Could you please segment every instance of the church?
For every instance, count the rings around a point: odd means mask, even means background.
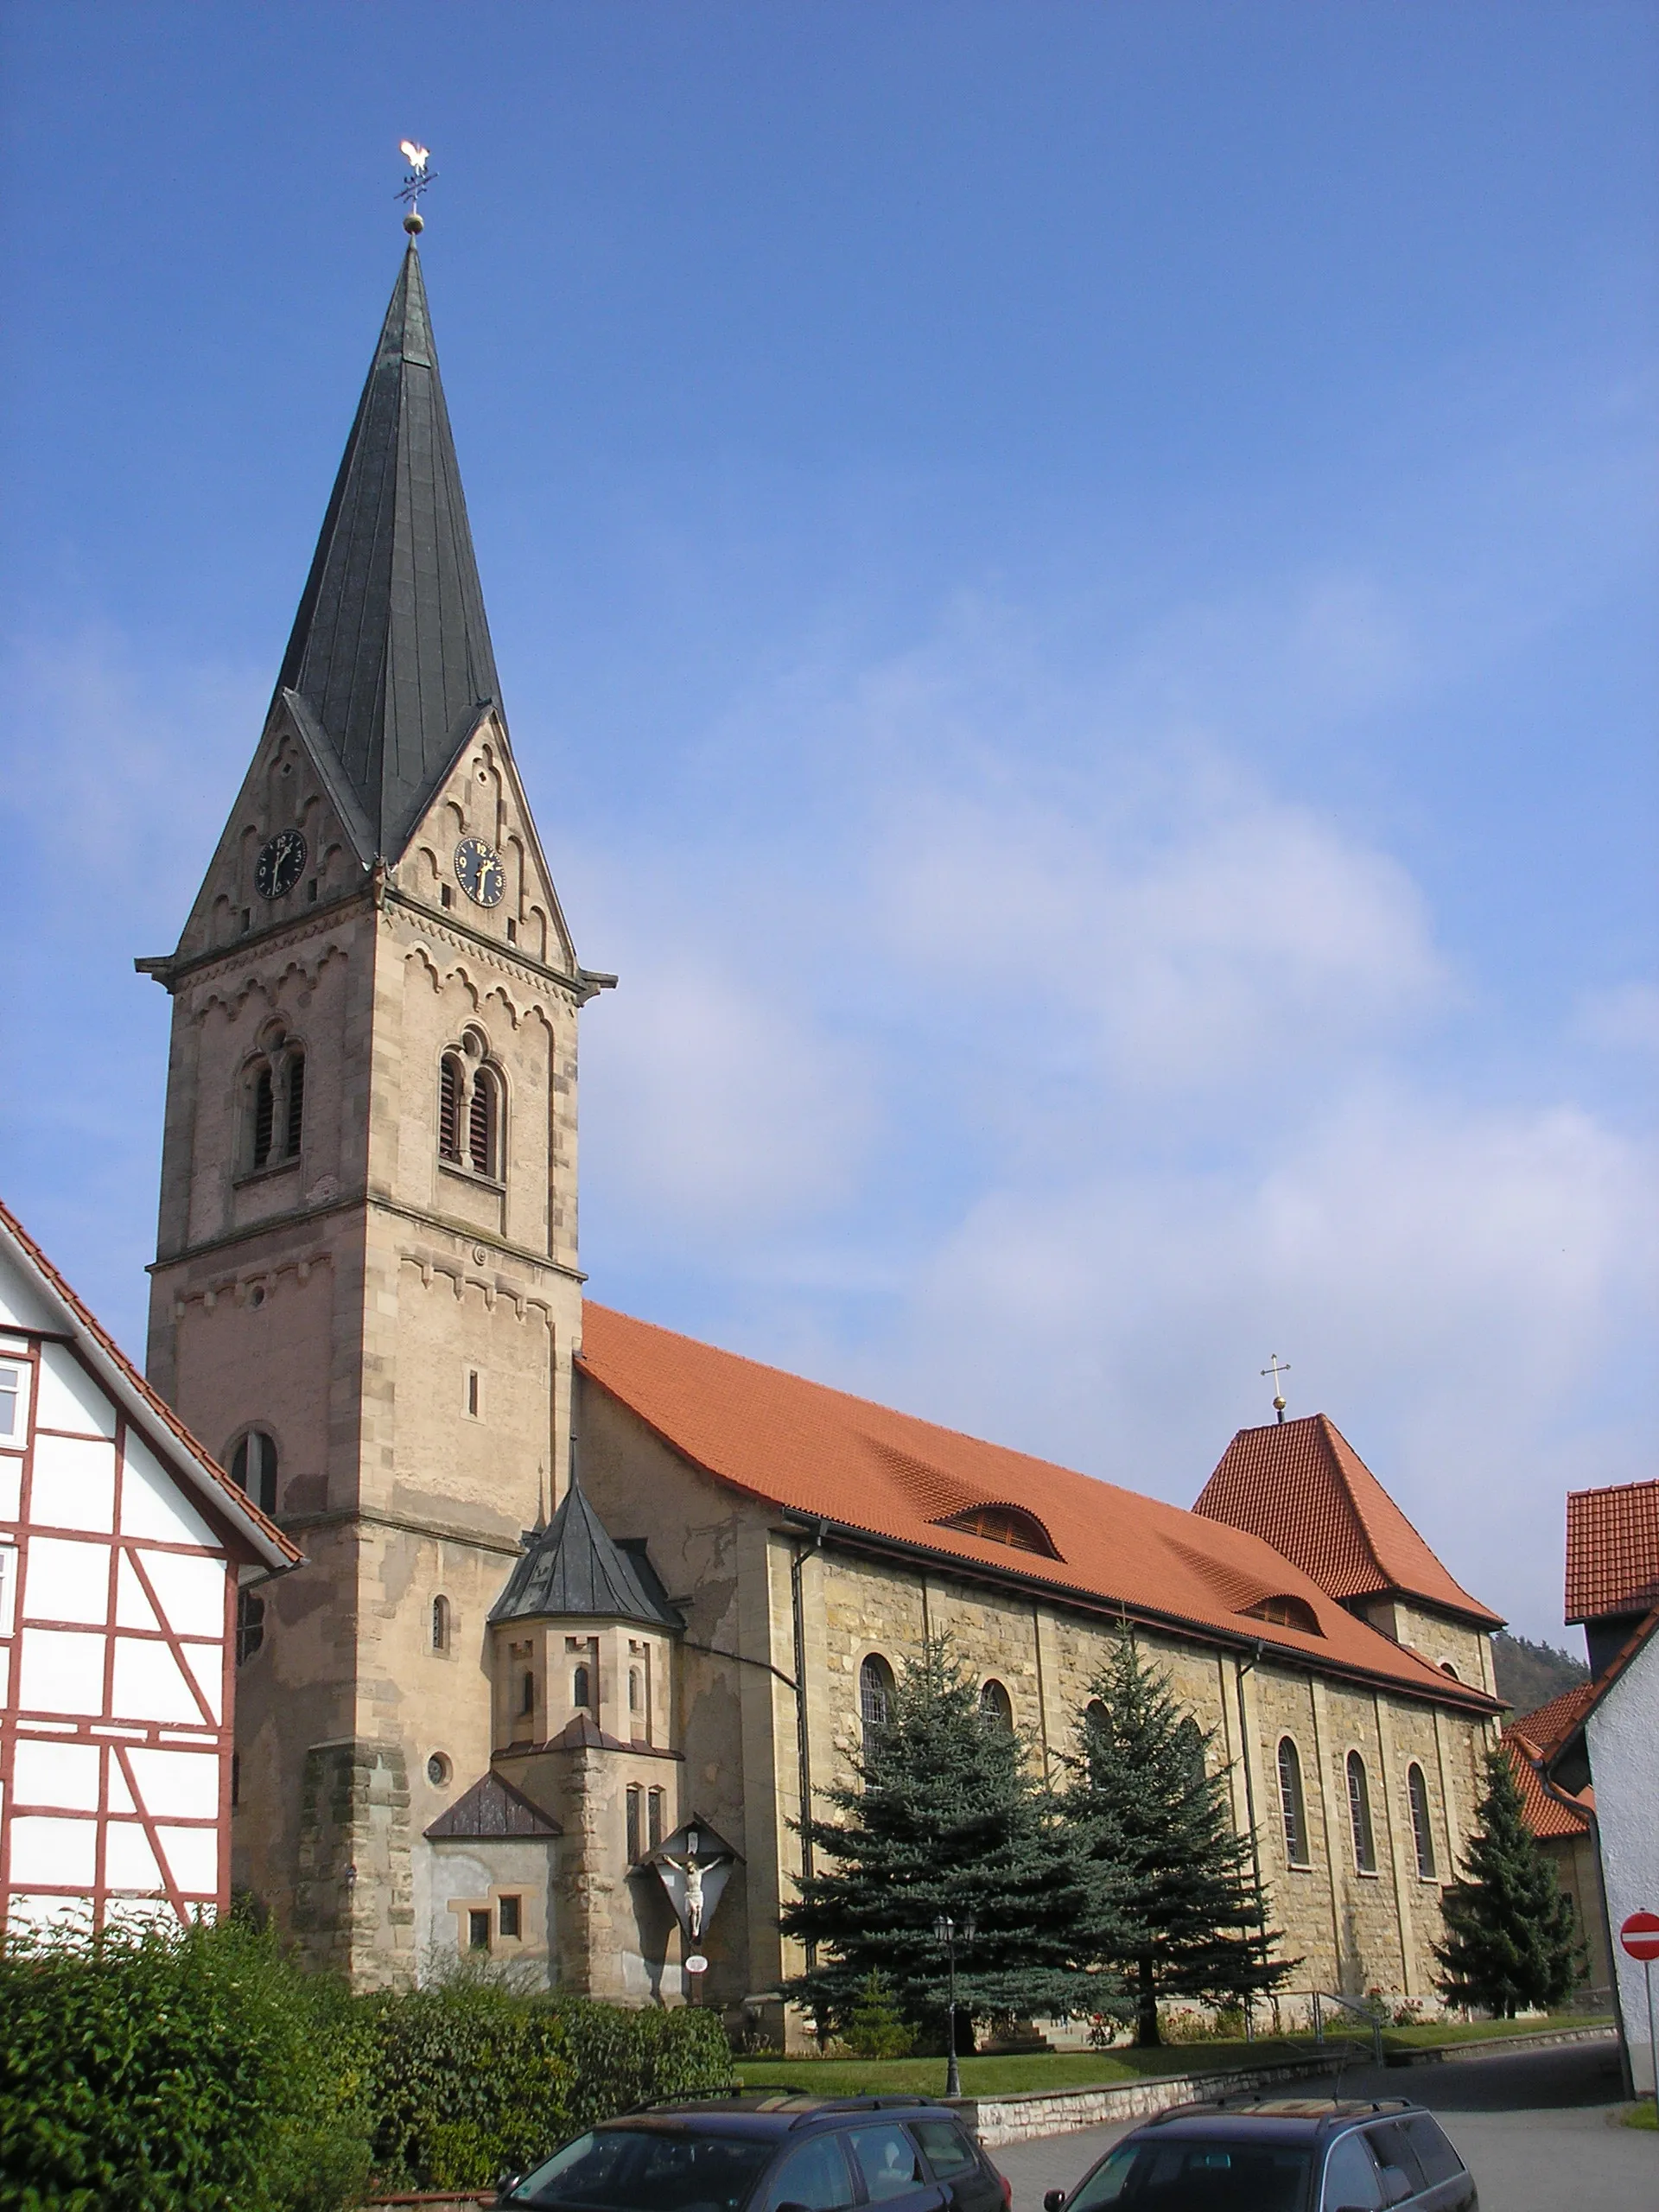
[[[948,1630],[994,1714],[1052,1771],[1068,1753],[1112,1638],[1139,1635],[1213,1742],[1302,1988],[1433,1999],[1432,1951],[1499,1714],[1488,1641],[1498,1618],[1452,1577],[1323,1415],[1241,1432],[1187,1511],[762,1366],[585,1300],[577,1245],[577,1017],[614,979],[580,963],[509,740],[414,236],[410,235],[248,772],[173,952],[136,963],[170,994],[172,1022],[147,1378],[302,1560],[242,1589],[238,1614],[232,1874],[308,1952],[364,1986],[410,1985],[474,1954],[528,1979],[634,2004],[701,2002],[776,2042],[798,2033],[779,1990],[798,1963],[777,1924],[801,1866],[800,1812],[839,1777],[924,1634]]]

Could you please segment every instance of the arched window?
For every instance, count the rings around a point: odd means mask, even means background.
[[[232,1480],[261,1511],[268,1515],[275,1513],[276,1500],[277,1454],[273,1439],[266,1433],[257,1429],[248,1432],[233,1447],[229,1471]]]
[[[1440,1664],[1440,1670],[1454,1681],[1461,1680],[1456,1668],[1451,1661],[1442,1661]]]
[[[990,1504],[971,1508],[938,1521],[936,1525],[969,1534],[1018,1549],[1059,1558],[1058,1552],[1043,1523],[1032,1513],[1017,1506]]]
[[[1370,1804],[1368,1779],[1363,1760],[1357,1750],[1347,1755],[1346,1771],[1355,1863],[1357,1871],[1370,1874],[1376,1872],[1375,1843]]]
[[[439,1154],[442,1160],[458,1166],[462,1164],[461,1135],[461,1104],[464,1084],[462,1065],[458,1055],[447,1052],[441,1060],[439,1117]]]
[[[498,1177],[498,1153],[499,1131],[499,1089],[497,1078],[493,1070],[482,1067],[474,1072],[467,1118],[467,1162],[479,1175],[493,1178]]]
[[[1109,1730],[1110,1715],[1103,1701],[1097,1698],[1090,1700],[1087,1707],[1084,1718],[1086,1730],[1103,1733]]]
[[[1428,1796],[1424,1774],[1420,1765],[1413,1762],[1408,1770],[1408,1789],[1417,1868],[1420,1877],[1425,1879],[1435,1879],[1436,1869]]]
[[[572,1702],[579,1711],[590,1709],[593,1702],[591,1692],[591,1669],[587,1663],[578,1663],[573,1670],[572,1685]]]
[[[1196,1720],[1190,1714],[1180,1720],[1176,1731],[1176,1745],[1184,1759],[1190,1783],[1196,1784],[1203,1782],[1205,1774],[1204,1735]]]
[[[238,1667],[252,1657],[261,1649],[264,1637],[265,1602],[252,1591],[238,1592],[237,1609],[236,1657]]]
[[[1013,1713],[1010,1697],[1005,1687],[994,1678],[987,1680],[982,1687],[979,1695],[979,1706],[982,1714],[1001,1728],[1011,1731],[1013,1727]]]
[[[451,1630],[449,1603],[445,1596],[438,1595],[432,1599],[430,1627],[431,1649],[435,1653],[445,1653],[449,1649]]]
[[[1277,1757],[1279,1782],[1287,1857],[1289,1865],[1301,1866],[1310,1864],[1307,1843],[1307,1831],[1300,1756],[1294,1741],[1287,1735],[1280,1740]]]
[[[644,1705],[644,1688],[642,1669],[638,1667],[632,1667],[629,1671],[629,1708],[631,1714],[637,1716],[642,1713]]]
[[[1317,1615],[1311,1605],[1298,1596],[1274,1593],[1243,1609],[1245,1615],[1271,1624],[1290,1627],[1312,1636],[1323,1636]]]
[[[626,1848],[627,1859],[632,1864],[639,1859],[642,1852],[642,1806],[643,1790],[639,1784],[629,1784],[626,1791]]]
[[[651,1789],[647,1794],[647,1847],[654,1850],[662,1844],[664,1834],[664,1792],[660,1787]]]
[[[860,1713],[866,1753],[872,1748],[875,1738],[889,1726],[893,1682],[892,1672],[885,1660],[873,1653],[865,1658],[860,1670]]]
[[[251,1172],[285,1164],[299,1158],[303,1127],[305,1064],[302,1049],[277,1032],[268,1043],[264,1057],[252,1064],[248,1103],[247,1165]]]
[[[521,1713],[526,1716],[534,1714],[536,1707],[536,1680],[533,1671],[526,1671],[522,1678],[521,1696]]]

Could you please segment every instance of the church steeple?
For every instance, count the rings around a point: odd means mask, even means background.
[[[499,711],[499,685],[416,248],[410,240],[352,428],[277,683],[277,691],[301,727],[366,862],[378,856],[395,862],[489,705]]]

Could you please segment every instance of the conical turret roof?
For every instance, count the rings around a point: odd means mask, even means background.
[[[613,1540],[576,1481],[573,1481],[550,1523],[531,1538],[490,1618],[493,1623],[517,1618],[582,1617],[626,1620],[677,1631],[684,1625],[660,1594],[653,1575]]]
[[[411,242],[404,257],[336,480],[277,683],[336,788],[342,781],[357,805],[353,831],[372,848],[362,855],[396,861],[487,706],[499,703],[499,685],[416,249]]]

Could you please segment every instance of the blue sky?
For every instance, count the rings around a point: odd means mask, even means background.
[[[141,1346],[164,1077],[166,1001],[130,962],[171,945],[255,739],[397,257],[398,138],[435,149],[424,264],[514,741],[584,959],[624,979],[583,1017],[583,1255],[596,1296],[713,1339],[1185,1503],[1238,1426],[1267,1417],[1267,1355],[1290,1358],[1293,1408],[1330,1412],[1460,1574],[1529,1632],[1558,1634],[1563,1491],[1650,1474],[1654,1424],[1655,522],[1659,16],[1644,6],[965,4],[79,6],[4,9],[3,660],[9,1034],[4,1193],[123,1339]]]

